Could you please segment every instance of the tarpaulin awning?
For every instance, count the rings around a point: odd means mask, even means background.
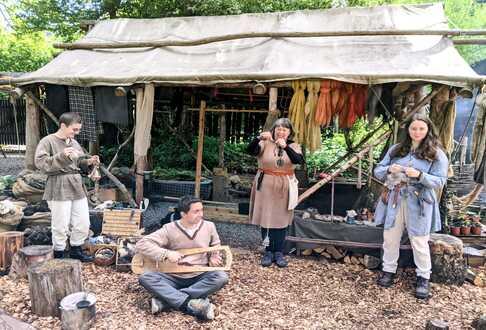
[[[450,38],[438,35],[407,35],[377,36],[354,36],[299,38],[252,38],[223,41],[194,46],[76,50],[66,50],[39,70],[12,80],[18,84],[44,83],[85,86],[106,85],[131,85],[137,83],[186,84],[201,84],[236,83],[256,81],[264,82],[296,79],[323,78],[359,83],[374,84],[398,81],[428,81],[460,86],[466,83],[478,83],[486,77],[477,75],[457,52]],[[220,16],[149,19],[119,19],[100,21],[80,42],[90,43],[187,40],[193,40],[230,34],[272,32],[302,32],[408,30],[444,30],[448,28],[442,4],[426,4],[422,5],[398,5],[363,8],[350,8]]]

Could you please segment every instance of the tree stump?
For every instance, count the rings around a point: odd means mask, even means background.
[[[15,253],[23,247],[24,237],[23,232],[10,231],[8,232],[4,232],[0,233],[0,272],[6,272],[11,265],[12,259]]]
[[[428,320],[425,329],[428,330],[448,330],[449,328],[448,323],[444,321],[435,319],[431,320]]]
[[[460,239],[450,235],[440,234],[431,234],[429,242],[431,255],[432,267],[431,281],[437,283],[460,285],[464,284],[466,271],[466,264],[463,255],[463,244]]]
[[[27,276],[27,271],[29,267],[39,264],[45,261],[53,259],[53,247],[50,245],[32,245],[20,249],[14,256],[12,260],[12,264],[10,269],[9,276],[11,279],[26,278]]]
[[[60,316],[59,304],[62,299],[71,293],[83,291],[83,287],[81,275],[81,262],[73,259],[52,259],[32,267],[28,269],[29,288],[31,301],[32,312],[40,316]]]
[[[0,329],[5,330],[11,330],[9,329],[16,330],[35,330],[35,328],[29,324],[21,321],[6,314],[4,310],[0,309]]]

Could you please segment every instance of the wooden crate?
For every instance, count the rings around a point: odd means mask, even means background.
[[[24,232],[10,231],[8,232],[4,232],[0,233],[0,272],[6,271],[10,266],[12,261],[13,255],[23,247],[24,241]]]
[[[140,230],[142,222],[142,211],[135,209],[117,209],[115,210],[104,210],[103,217],[102,234],[120,237],[135,236],[140,236]]]

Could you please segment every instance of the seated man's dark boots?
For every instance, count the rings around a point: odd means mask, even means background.
[[[416,288],[416,292],[415,294],[416,298],[421,299],[427,299],[429,296],[429,289],[430,291],[429,281],[428,279],[418,276],[417,275]]]
[[[70,258],[79,260],[82,262],[93,262],[94,258],[91,256],[85,254],[82,250],[81,246],[71,246],[70,251]]]
[[[264,267],[268,267],[272,265],[273,259],[273,253],[270,251],[265,251],[265,252],[261,260],[261,265]]]
[[[60,259],[64,258],[64,252],[65,254],[64,250],[62,251],[54,250],[54,258],[56,259]]]
[[[281,252],[275,252],[274,257],[275,263],[276,263],[278,267],[283,268],[288,266],[288,262],[287,261],[284,257],[283,253]]]
[[[377,282],[378,285],[382,287],[386,287],[387,288],[393,285],[393,283],[395,275],[394,273],[383,271]]]

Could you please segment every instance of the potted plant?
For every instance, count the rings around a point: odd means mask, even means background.
[[[477,236],[481,235],[482,231],[481,224],[479,223],[473,223],[471,227],[471,234],[474,235],[479,235]]]
[[[471,223],[469,219],[462,221],[461,230],[461,234],[466,236],[471,234]]]
[[[461,223],[462,221],[458,219],[455,219],[451,224],[449,228],[450,229],[450,233],[455,236],[459,236],[461,233]]]
[[[482,226],[480,221],[480,217],[475,215],[473,215],[472,217],[471,215],[472,223],[471,230],[471,234],[476,235],[481,235],[482,230]]]

